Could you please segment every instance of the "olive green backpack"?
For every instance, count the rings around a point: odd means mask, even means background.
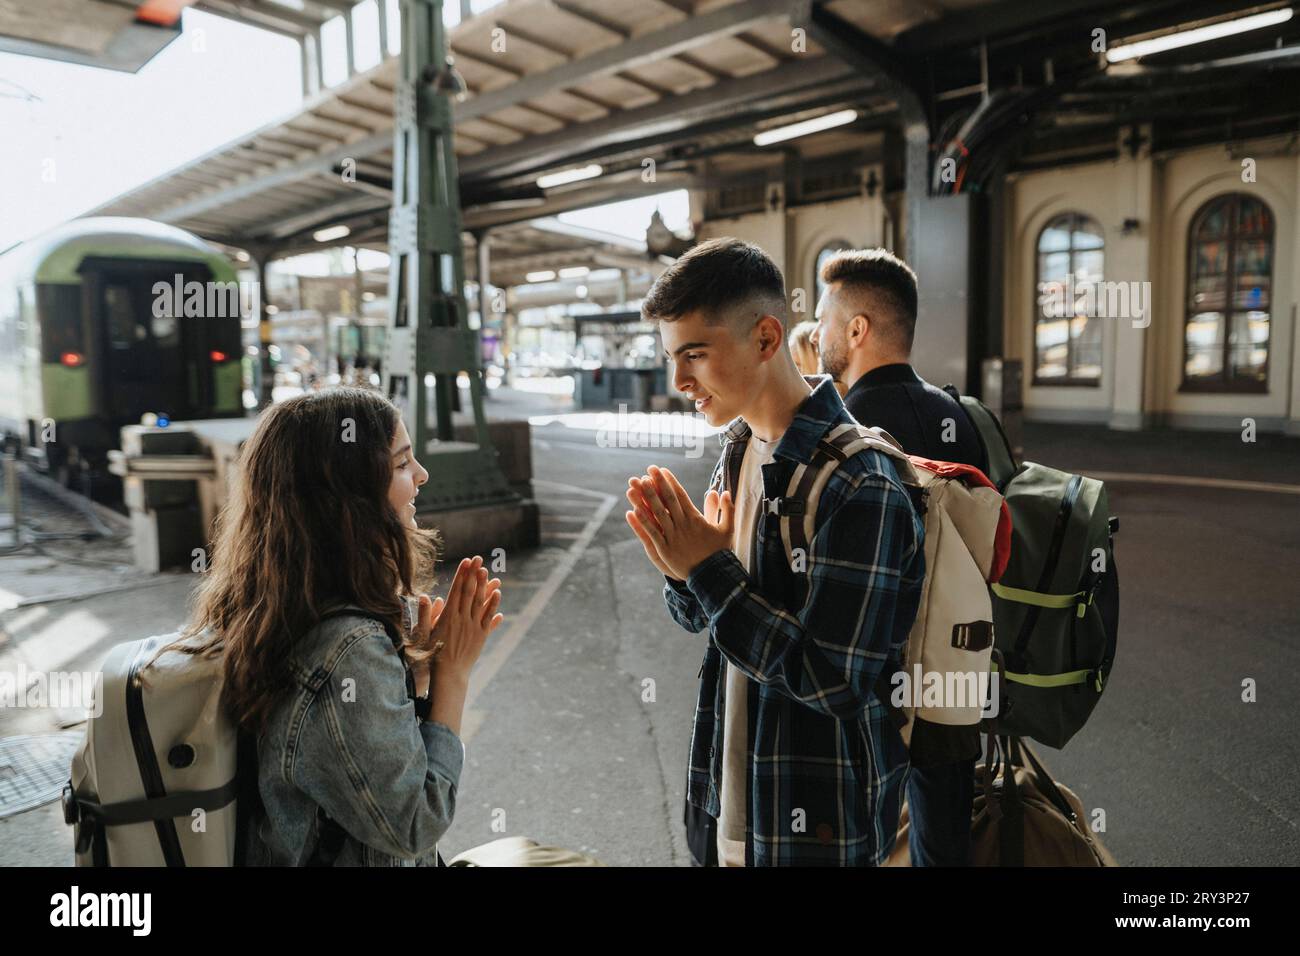
[[[1109,515],[1106,487],[1102,482],[1030,462],[1018,463],[997,418],[981,401],[945,388],[962,405],[985,445],[989,460],[988,476],[1003,494],[1011,512],[1013,530],[1009,563],[999,582],[992,585],[995,646],[1006,662],[1001,674],[1002,702],[997,724],[998,734],[1030,738],[1059,749],[1084,725],[1105,689],[1115,659],[1119,601],[1117,573],[1113,553],[1113,534],[1118,531],[1118,519]]]

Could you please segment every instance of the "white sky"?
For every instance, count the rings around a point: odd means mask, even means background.
[[[298,45],[291,39],[189,9],[184,14],[185,33],[134,74],[10,54],[0,54],[0,192],[0,249],[69,219],[241,135],[298,109],[302,102]]]
[[[301,109],[300,48],[292,39],[188,8],[183,18],[184,33],[134,75],[0,52],[0,250],[78,215],[230,141]],[[678,191],[560,215],[563,221],[641,239],[656,207],[672,230],[684,232],[690,220],[686,192]],[[362,71],[378,63],[378,14],[374,3],[362,3],[354,14],[356,66]],[[344,80],[343,22],[338,18],[328,25],[323,38],[327,85]],[[390,53],[400,47],[400,33],[390,19]],[[474,0],[475,11],[495,5],[491,0]],[[447,20],[457,20],[454,1],[447,9]]]
[[[687,232],[690,220],[688,194],[686,190],[677,190],[652,196],[636,198],[561,214],[556,217],[562,222],[613,233],[643,240],[654,211],[658,209],[668,228],[676,232]]]

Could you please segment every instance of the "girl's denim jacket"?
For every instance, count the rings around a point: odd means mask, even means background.
[[[247,862],[251,865],[291,866],[330,863],[334,865],[436,866],[436,844],[452,824],[457,788],[464,761],[464,744],[448,726],[416,717],[405,663],[381,623],[364,617],[347,615],[322,621],[295,647],[291,660],[295,686],[273,713],[257,744],[258,786],[264,812],[256,814],[248,832]],[[408,598],[408,628],[412,610]]]

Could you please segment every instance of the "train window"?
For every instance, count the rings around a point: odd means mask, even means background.
[[[115,349],[130,349],[140,340],[147,337],[147,330],[137,322],[133,306],[130,286],[125,284],[109,284],[104,287],[104,298],[107,330],[111,347]]]
[[[81,290],[80,285],[38,284],[37,289],[37,312],[40,319],[40,334],[42,363],[59,363],[63,354],[83,354]]]

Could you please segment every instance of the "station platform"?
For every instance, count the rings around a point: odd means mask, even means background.
[[[1300,594],[1271,587],[1279,568],[1299,567],[1300,441],[1275,437],[1244,447],[1236,435],[1189,432],[1097,435],[1095,428],[1028,423],[1024,433],[1027,458],[1106,477],[1113,512],[1122,518],[1115,550],[1121,585],[1120,645],[1113,680],[1090,722],[1065,750],[1041,753],[1052,773],[1078,793],[1087,810],[1106,810],[1105,843],[1123,865],[1287,865],[1300,853],[1294,822],[1300,818],[1300,755],[1289,722],[1270,719],[1271,709],[1290,705],[1278,678],[1300,668],[1293,623],[1300,618]],[[672,622],[662,604],[662,581],[623,522],[625,479],[653,462],[673,469],[698,500],[715,461],[712,452],[693,459],[683,450],[601,446],[592,432],[553,422],[533,428],[532,443],[542,542],[536,551],[509,555],[503,590],[506,624],[492,639],[475,675],[462,736],[468,752],[455,822],[442,847],[445,856],[511,834],[583,850],[613,865],[689,866],[680,820],[691,719],[705,635],[688,635]],[[130,568],[129,541],[62,544],[0,562],[0,667],[94,668],[114,643],[174,629],[184,621],[193,574],[140,575]],[[56,803],[0,819],[0,864],[70,865],[71,839]],[[0,709],[0,738],[79,731],[74,714]],[[29,493],[29,510],[50,530],[86,527],[76,512]],[[1239,683],[1247,676],[1258,680],[1261,704],[1242,704]],[[654,680],[654,702],[642,700],[646,679]],[[506,834],[491,828],[504,809]]]

